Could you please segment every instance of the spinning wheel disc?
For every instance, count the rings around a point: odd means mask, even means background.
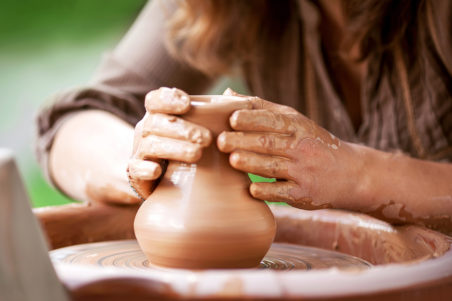
[[[51,251],[50,254],[52,261],[57,262],[90,265],[95,265],[101,267],[117,267],[127,269],[140,270],[144,270],[152,268],[160,268],[151,265],[135,240],[124,240],[122,241],[114,241],[84,244],[72,246]],[[371,267],[371,264],[359,258],[337,252],[320,249],[283,243],[273,243],[270,249],[258,267],[260,269],[285,270],[298,270],[325,269],[334,267],[340,269],[366,269]]]

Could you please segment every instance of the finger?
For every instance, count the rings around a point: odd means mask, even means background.
[[[130,159],[128,165],[127,171],[130,185],[136,194],[143,200],[147,199],[147,198],[151,193],[153,187],[156,179],[162,174],[162,169],[161,165],[156,162],[134,159]]]
[[[135,159],[130,159],[128,165],[128,169],[129,177],[136,179],[147,180],[154,180],[159,178],[162,172],[162,168],[161,168],[160,164],[156,163],[157,162]]]
[[[224,96],[235,96],[239,97],[254,98],[251,96],[240,94],[236,92],[230,88],[228,87],[223,93]]]
[[[288,165],[290,161],[284,158],[265,155],[239,150],[240,151],[235,151],[230,155],[229,160],[232,167],[239,170],[250,173],[265,177],[271,178],[286,179],[291,179],[288,173]]]
[[[180,161],[188,163],[193,163],[199,160],[202,154],[202,149],[200,145],[186,141],[151,135],[142,139],[138,147],[137,156],[140,159],[151,159],[156,158]]]
[[[132,178],[129,173],[129,181],[131,188],[134,192],[141,200],[145,200],[148,198],[152,191],[152,189],[155,183],[155,181],[149,180],[143,180],[136,178]]]
[[[280,156],[287,157],[287,152],[291,147],[293,141],[293,137],[285,136],[280,134],[256,133],[232,132],[223,132],[218,136],[217,143],[219,150],[228,153],[237,150],[243,150],[260,153]]]
[[[145,107],[148,112],[155,112],[171,114],[183,114],[187,112],[190,108],[190,98],[188,94],[183,91],[176,88],[171,88],[164,87],[154,90],[148,93],[145,98]]]
[[[310,210],[332,208],[330,203],[315,204],[311,197],[301,194],[300,196],[300,186],[294,182],[288,181],[281,181],[283,182],[265,183],[252,183],[250,186],[250,193],[254,198],[267,201],[274,202],[285,202],[294,207],[306,210]]]
[[[88,183],[86,187],[86,193],[88,197],[91,201],[115,204],[133,204],[140,203],[141,199],[133,193],[129,186],[125,186],[127,183],[123,185],[118,185],[118,183],[112,184],[108,184],[101,186],[96,185],[96,183]]]
[[[190,142],[199,144],[204,147],[208,146],[211,142],[212,136],[209,130],[204,127],[195,124],[174,116],[163,114],[155,113],[149,115],[145,122],[143,129],[143,136],[154,135],[182,140],[186,140]]]
[[[150,114],[146,113],[144,118],[139,121],[136,125],[135,127],[134,134],[133,147],[132,154],[135,154],[137,150],[139,143],[140,139],[141,140],[144,123],[144,119]]]
[[[285,134],[293,134],[296,130],[296,122],[290,115],[274,112],[267,110],[237,110],[231,115],[230,120],[231,127],[235,130],[244,131],[252,131],[271,132]]]
[[[293,114],[298,113],[296,110],[290,107],[283,105],[271,102],[258,97],[252,97],[251,96],[250,101],[252,103],[253,109],[264,109],[284,114]]]
[[[273,202],[288,202],[290,203],[296,201],[292,195],[292,191],[299,187],[298,185],[292,182],[286,181],[281,182],[267,183],[252,183],[250,186],[250,192],[253,197],[262,200]]]

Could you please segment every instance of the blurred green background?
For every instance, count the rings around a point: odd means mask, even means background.
[[[87,81],[97,65],[103,52],[113,48],[127,30],[145,3],[145,0],[70,0],[66,1],[46,0],[24,0],[20,1],[2,0],[0,6],[0,96],[0,147],[6,147],[14,150],[20,170],[23,176],[34,207],[63,204],[71,201],[48,185],[44,179],[35,159],[33,150],[35,125],[34,120],[39,108],[49,96],[59,90],[83,84]],[[244,87],[238,79],[224,78],[210,92],[217,93],[229,86],[245,93]]]
[[[1,94],[0,107],[0,147],[6,147],[14,150],[22,174],[24,178],[34,207],[67,203],[69,200],[46,183],[36,162],[33,151],[34,139],[34,120],[39,108],[51,94],[61,89],[84,84],[96,67],[103,52],[113,48],[131,24],[146,1],[142,0],[111,0],[107,1],[93,0],[71,0],[67,1],[45,0],[25,0],[21,1],[9,0],[2,0],[0,6],[0,90]]]

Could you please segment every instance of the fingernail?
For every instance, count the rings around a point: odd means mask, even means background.
[[[134,160],[136,159],[130,161],[129,168],[129,173],[133,176],[131,177],[137,178],[143,180],[153,180],[158,178],[161,174],[162,170],[160,165],[154,162],[147,161],[143,160]]]
[[[226,134],[227,133],[223,132],[217,137],[217,146],[220,151],[226,152]]]
[[[237,152],[233,152],[233,154],[232,152],[229,158],[230,164],[235,167],[235,166],[239,166],[240,164],[240,156]]]
[[[235,129],[236,128],[238,124],[238,120],[240,112],[241,111],[236,111],[230,116],[229,120],[231,128]]]
[[[161,88],[160,95],[160,99],[169,104],[170,102],[174,107],[174,113],[176,114],[185,113],[188,109],[190,101],[188,94],[176,88]]]
[[[182,114],[187,112],[190,108],[190,98],[188,94],[183,91],[176,88],[161,87],[157,90],[154,90],[148,93],[145,98],[145,105],[146,109],[150,112],[155,112],[175,114]]]

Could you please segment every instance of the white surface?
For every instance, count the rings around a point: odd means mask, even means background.
[[[0,148],[0,300],[8,301],[13,300],[25,301],[30,300],[63,301],[68,299],[65,292],[56,275],[48,256],[46,244],[37,221],[31,210],[30,205],[25,189],[10,151]]]

